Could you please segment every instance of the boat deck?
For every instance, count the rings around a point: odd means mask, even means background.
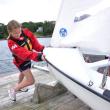
[[[35,87],[34,86],[30,86],[29,89],[29,91],[27,92],[18,93],[17,96],[17,100],[18,101],[14,102],[9,99],[7,91],[8,89],[9,88],[17,82],[17,76],[19,73],[18,74],[14,74],[7,76],[1,78],[0,83],[0,110],[93,110],[90,108],[80,100],[74,96],[74,95],[69,92],[66,92],[60,95],[50,99],[46,101],[39,104],[36,104],[32,102],[33,95]],[[46,84],[56,80],[50,73],[42,71],[36,69],[32,69],[33,73],[34,77],[35,75],[36,83],[42,83]]]

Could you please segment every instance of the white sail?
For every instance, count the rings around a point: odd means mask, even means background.
[[[109,55],[110,53],[110,24],[110,8],[108,8],[100,12],[94,16],[92,16],[88,18],[85,20],[79,22],[74,25],[75,27],[72,32],[68,39],[66,38],[62,41],[61,45],[69,46],[73,46],[80,47],[81,50],[85,50],[85,54],[87,52],[91,52],[91,54],[96,52],[96,54],[100,53],[101,54]]]
[[[81,48],[85,53],[92,53],[97,54],[97,52],[103,54],[110,54],[110,47],[109,43],[110,39],[109,35],[110,35],[109,31],[110,21],[109,16],[110,18],[110,4],[109,0],[83,0],[85,1],[79,0],[67,0],[69,1],[64,0],[63,3],[59,18],[58,18],[54,32],[52,38],[51,42],[51,46],[56,47],[72,47],[76,46]],[[76,17],[76,22],[75,20]]]

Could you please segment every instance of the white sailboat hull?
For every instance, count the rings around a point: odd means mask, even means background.
[[[49,64],[49,68],[51,72],[52,73],[53,73],[58,80],[71,92],[74,94],[80,99],[88,105],[95,110],[110,110],[110,103],[104,100],[95,94],[81,86],[81,85],[76,83],[76,82],[71,79],[70,79],[61,73],[56,69]]]
[[[79,57],[77,51],[79,50],[75,49],[75,52],[71,52],[75,55],[67,57],[66,59],[61,58],[60,56],[64,55],[65,57],[64,52],[67,55],[67,52],[73,51],[70,49],[66,49],[66,52],[65,49],[57,49],[51,48],[53,49],[47,49],[43,52],[46,54],[46,58],[49,65],[49,69],[51,72],[56,78],[59,81],[71,92],[77,96],[77,97],[83,101],[88,105],[95,110],[109,110],[110,108],[110,100],[106,99],[103,95],[104,90],[102,89],[100,89],[100,85],[102,77],[102,74],[98,73],[94,71],[93,70],[91,74],[91,69],[85,68],[84,64],[83,63],[80,58],[80,54]],[[89,81],[93,81],[93,86],[88,86],[89,82]],[[59,66],[60,64],[54,63],[58,61],[59,61],[59,63],[63,60],[62,64],[63,65]],[[110,80],[108,77],[107,88],[110,84]],[[70,59],[72,63],[70,63],[70,68],[68,65],[69,65],[68,63]],[[57,55],[59,51],[60,52],[59,59]],[[82,71],[77,70],[77,66]],[[80,65],[80,63],[83,66],[82,68]],[[73,62],[72,61],[76,59],[77,60]],[[78,59],[81,61],[79,63]],[[71,54],[69,53],[68,53],[69,56]],[[78,63],[74,63],[77,61]],[[72,64],[74,65],[71,66],[71,64]],[[71,59],[71,58],[73,57],[73,59]],[[64,67],[67,66],[67,68]],[[71,72],[71,73],[68,72],[72,71]],[[92,74],[92,76],[89,75]],[[55,57],[56,55],[57,57]],[[66,61],[67,63],[65,63]],[[95,78],[96,76],[96,80]],[[60,58],[60,61],[59,60]]]

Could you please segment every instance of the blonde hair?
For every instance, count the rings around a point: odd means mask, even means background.
[[[13,31],[13,29],[20,28],[21,26],[21,24],[15,20],[10,20],[12,21],[9,21],[7,25],[7,29],[8,33]]]

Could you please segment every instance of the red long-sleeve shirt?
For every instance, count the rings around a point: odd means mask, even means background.
[[[19,67],[19,65],[20,65],[25,61],[29,60],[38,61],[39,54],[37,53],[40,52],[44,49],[44,46],[38,42],[37,38],[35,36],[32,32],[27,29],[23,29],[24,34],[28,37],[29,37],[30,40],[32,45],[32,49],[36,51],[31,51],[27,49],[24,47],[19,46],[16,42],[11,39],[8,39],[8,46],[13,55],[17,56],[16,57],[16,60],[15,57],[13,61],[16,66]],[[23,36],[20,36],[19,39],[15,39],[18,40]]]

